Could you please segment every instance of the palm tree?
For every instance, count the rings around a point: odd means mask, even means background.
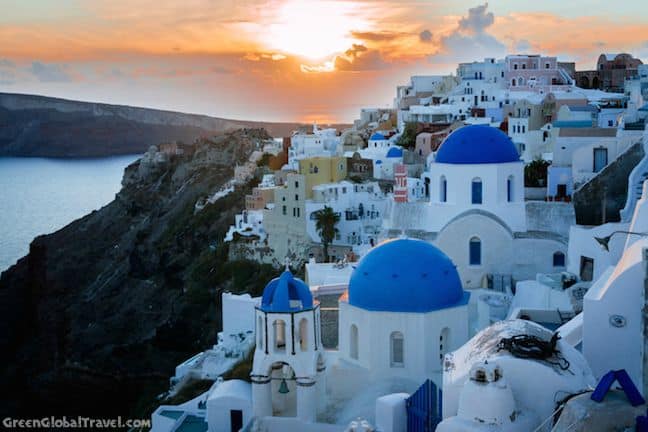
[[[325,206],[325,208],[315,211],[316,229],[321,239],[321,241],[325,258],[325,262],[329,262],[328,247],[332,242],[338,232],[336,226],[340,219],[339,214],[335,213],[331,207]]]

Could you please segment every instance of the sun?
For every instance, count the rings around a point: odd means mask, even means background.
[[[276,20],[269,25],[267,33],[263,38],[270,49],[288,53],[312,60],[317,60],[346,50],[356,41],[351,34],[352,31],[361,31],[367,28],[366,21],[359,15],[359,5],[352,2],[343,2],[327,0],[288,0],[278,8]]]

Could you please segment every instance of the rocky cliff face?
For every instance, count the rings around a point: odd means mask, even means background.
[[[122,189],[111,203],[52,234],[38,237],[31,244],[29,254],[0,276],[0,350],[3,354],[0,381],[3,385],[0,407],[0,417],[23,415],[31,417],[48,414],[71,415],[149,415],[148,408],[155,405],[154,396],[165,390],[177,364],[191,355],[213,345],[220,325],[220,293],[224,290],[258,292],[275,270],[249,262],[226,262],[227,248],[221,240],[235,214],[243,207],[245,194],[250,192],[253,182],[239,187],[232,193],[195,213],[194,206],[198,200],[218,190],[233,174],[235,164],[244,162],[255,147],[269,137],[264,130],[241,130],[208,140],[199,140],[192,155],[142,159],[125,169]]]
[[[299,123],[278,123],[230,120],[206,116],[135,107],[83,102],[31,95],[0,93],[0,156],[86,157],[100,157],[112,155],[142,153],[152,146],[162,142],[179,141],[190,143],[199,138],[241,128],[265,128],[270,135],[277,137],[288,136],[299,127]]]

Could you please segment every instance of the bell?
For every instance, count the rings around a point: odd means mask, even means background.
[[[279,393],[284,394],[288,393],[289,391],[286,380],[284,379],[282,379],[278,391]]]

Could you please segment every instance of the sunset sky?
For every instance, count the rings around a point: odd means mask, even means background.
[[[397,85],[406,83],[410,75],[455,72],[457,62],[503,56],[507,53],[542,53],[577,62],[577,69],[591,69],[601,52],[629,52],[648,62],[648,6],[645,0],[604,1],[600,0],[497,0],[487,4],[472,1],[402,0],[280,0],[263,2],[247,0],[0,0],[0,91],[39,94],[83,100],[159,108],[231,118],[277,121],[351,122],[363,106],[390,107]]]

